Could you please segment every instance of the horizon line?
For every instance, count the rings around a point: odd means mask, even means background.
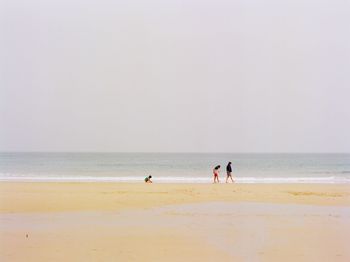
[[[87,153],[85,154],[94,153],[126,154],[350,154],[350,152],[335,151],[323,152],[325,151],[319,152],[305,152],[289,151],[291,152],[285,151],[275,151],[271,152],[267,151],[250,151],[252,152],[244,151],[229,151],[231,152],[224,151],[218,152],[220,151],[207,151],[203,152],[189,151],[188,152],[184,151],[40,151],[0,151],[0,153],[83,153]]]

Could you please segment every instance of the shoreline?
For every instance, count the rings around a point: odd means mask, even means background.
[[[59,183],[74,182],[83,183],[87,182],[106,183],[143,183],[145,178],[140,176],[124,177],[116,177],[110,176],[100,177],[78,176],[79,177],[71,176],[62,177],[54,176],[33,176],[29,177],[19,176],[17,177],[0,177],[0,183],[5,182],[23,183],[26,182],[48,182]],[[234,177],[235,184],[350,184],[350,178],[346,177],[339,177],[330,176],[326,177]],[[214,182],[212,177],[183,177],[175,176],[171,177],[165,176],[163,177],[153,177],[153,182],[160,184],[206,184]],[[226,176],[222,175],[219,179],[222,181],[220,182],[225,184]]]

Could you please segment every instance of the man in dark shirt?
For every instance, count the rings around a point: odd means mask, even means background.
[[[228,183],[228,179],[230,178],[233,184],[234,182],[232,178],[232,169],[231,164],[233,163],[229,162],[226,168],[227,173],[226,182],[227,183]]]

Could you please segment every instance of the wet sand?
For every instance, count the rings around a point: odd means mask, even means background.
[[[217,185],[189,184],[155,184],[93,183],[16,183],[0,182],[0,261],[187,261],[213,261],[219,259],[223,261],[350,261],[350,253],[347,243],[350,239],[350,185],[328,185],[294,184],[273,185],[221,184]]]

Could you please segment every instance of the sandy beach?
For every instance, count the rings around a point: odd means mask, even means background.
[[[292,184],[170,184],[86,183],[22,183],[0,182],[0,261],[198,261],[293,261],[350,261],[350,252],[347,247],[350,239],[350,185]]]

